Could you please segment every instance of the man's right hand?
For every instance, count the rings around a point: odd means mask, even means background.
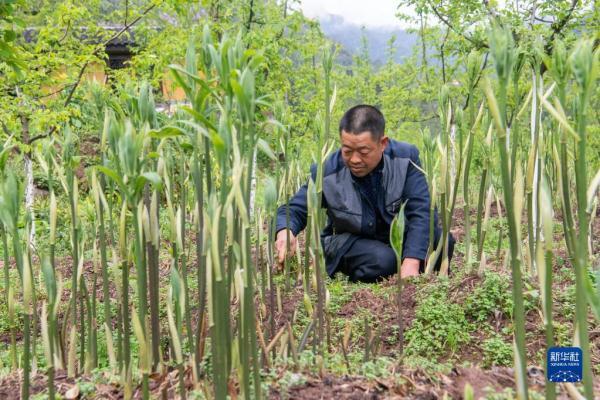
[[[282,266],[286,257],[288,256],[287,251],[287,236],[289,232],[289,255],[291,256],[295,253],[296,245],[297,240],[295,235],[290,230],[286,229],[281,229],[277,234],[276,239],[275,246],[277,253],[277,257],[278,265]]]

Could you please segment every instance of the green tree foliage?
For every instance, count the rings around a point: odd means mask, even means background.
[[[8,67],[12,68],[13,72],[19,74],[20,70],[23,66],[18,47],[14,45],[17,36],[15,27],[23,24],[23,21],[15,16],[15,11],[21,2],[17,0],[2,0],[0,3],[0,62],[5,63]]]

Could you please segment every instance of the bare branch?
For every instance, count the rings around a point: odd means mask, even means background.
[[[431,115],[431,116],[416,120],[403,119],[401,120],[402,122],[419,123],[425,122],[439,118],[439,115]]]
[[[40,139],[44,138],[48,136],[47,134],[39,134],[41,135],[37,135],[31,138],[30,137],[29,144],[31,144],[36,141]]]
[[[6,135],[10,137],[11,136],[13,135],[9,128],[8,127],[5,123],[4,121],[0,121],[2,128]]]
[[[127,24],[121,29],[117,32],[111,37],[96,48],[96,49],[92,54],[92,56],[98,56],[101,51],[103,51],[110,42],[116,39],[120,36],[132,26],[136,24],[140,20],[153,9],[157,5],[153,4],[147,8],[135,19],[131,23]],[[80,83],[85,70],[89,64],[89,60],[83,64],[81,68],[74,86],[72,88],[65,102],[64,106],[67,106],[71,101],[75,91],[78,87]]]
[[[75,92],[80,83],[86,68],[90,61],[86,61],[83,66],[79,71],[77,79],[73,85],[63,105],[65,107],[70,103]]]
[[[446,28],[446,33],[440,47],[440,51],[442,66],[442,76],[443,82],[445,85],[446,81],[446,74],[445,57],[444,48],[450,32],[450,28]]]
[[[548,20],[538,17],[534,17],[535,20],[539,22],[547,23],[548,24],[552,24],[556,22],[553,20]]]
[[[71,24],[71,21],[68,21],[67,26],[63,35],[58,41],[58,43],[59,43],[63,42],[66,38],[69,32]]]
[[[102,43],[96,48],[92,54],[92,56],[98,56],[100,52],[105,50],[106,46],[112,41],[119,37],[132,26],[136,24],[139,21],[153,9],[157,6],[153,4],[148,7],[135,19],[126,25],[107,40]],[[71,89],[63,105],[65,107],[70,104],[76,90],[79,86],[86,69],[90,62],[91,61],[87,59],[80,69],[76,81],[71,85]],[[52,126],[46,134],[36,136],[32,139],[38,140],[51,135],[55,132],[57,128],[56,126]],[[30,144],[34,141],[29,139],[28,143]]]
[[[37,100],[35,101],[45,98],[50,97],[54,95],[58,94],[66,90],[74,85],[76,83],[70,83],[72,84],[68,84],[57,90],[50,93],[38,96],[33,98],[33,100]]]
[[[462,37],[471,43],[477,48],[488,48],[489,46],[485,43],[477,40],[465,34],[454,27],[436,8],[432,3],[430,5],[432,9],[440,21],[441,21],[451,30],[458,35]]]
[[[252,23],[253,23],[254,15],[254,0],[250,0],[249,9],[249,14],[247,22],[246,21],[245,31],[248,32],[250,31]]]
[[[552,28],[552,32],[545,45],[544,48],[545,53],[549,55],[552,53],[554,44],[555,38],[560,35],[565,26],[566,26],[571,18],[574,11],[579,1],[577,0],[572,0],[571,5],[567,13],[564,17],[559,20],[554,22],[551,26]],[[541,74],[543,75],[547,69],[546,63],[542,63],[541,70]]]
[[[486,52],[484,57],[484,61],[482,66],[474,83],[473,88],[475,88],[478,84],[483,74],[483,72],[487,66],[487,64],[489,56],[489,52]],[[470,92],[467,96],[465,103],[462,110],[466,110],[469,104],[470,100]]]
[[[554,40],[556,36],[560,34],[571,18],[574,11],[579,1],[577,0],[571,0],[571,6],[565,17],[560,20],[555,22],[552,26],[553,31],[549,39],[548,43],[552,46]]]

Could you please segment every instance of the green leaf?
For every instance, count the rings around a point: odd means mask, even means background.
[[[226,145],[221,136],[214,132],[210,134],[211,142],[212,140],[213,145],[218,152],[222,152],[226,150]]]
[[[183,110],[184,110],[211,130],[216,131],[217,129],[205,116],[188,106],[183,106],[179,108]],[[180,121],[183,122],[189,122],[187,121]]]
[[[145,186],[146,182],[150,182],[155,188],[160,189],[162,185],[162,181],[159,175],[155,172],[145,172],[136,178],[135,185],[135,189],[136,193],[140,193]]]
[[[162,139],[176,137],[186,134],[181,128],[174,126],[166,126],[159,130],[153,130],[149,131],[150,137],[157,139]]]
[[[188,151],[192,151],[194,150],[194,146],[189,143],[185,142],[181,143],[180,142],[180,147],[184,150]]]
[[[257,147],[267,156],[271,159],[273,160],[277,160],[277,159],[274,153],[267,142],[264,139],[260,138],[257,142]]]
[[[57,286],[56,279],[53,268],[48,258],[44,256],[42,263],[42,270],[44,278],[44,282],[46,287],[48,299],[52,305],[56,300]]]
[[[181,75],[180,71],[182,70],[180,66],[179,68],[181,69],[177,70],[172,67],[174,66],[170,66],[171,70],[172,70],[172,74],[176,81],[179,86],[183,89],[186,94],[186,95],[189,99],[191,96],[191,88],[183,78]]]
[[[405,201],[402,205],[400,210],[393,220],[390,229],[390,243],[392,248],[396,254],[398,260],[402,259],[402,253],[404,234],[405,220],[404,211],[406,203]]]
[[[266,209],[270,212],[277,206],[277,200],[278,194],[275,181],[272,177],[267,177],[265,182],[264,201]]]
[[[158,173],[154,172],[146,172],[141,175],[141,176],[145,178],[146,180],[150,182],[156,186],[158,186],[162,184],[162,181]]]
[[[585,283],[584,281],[586,295],[591,308],[597,320],[600,321],[600,296],[595,290],[590,277],[588,274],[585,274]],[[596,285],[600,284],[600,273],[596,272]]]
[[[123,182],[122,177],[119,176],[116,171],[107,167],[103,166],[96,166],[95,168],[99,171],[101,172],[112,180],[121,188],[125,187],[124,186]]]
[[[16,33],[12,30],[6,30],[4,33],[4,39],[6,42],[10,42],[14,41],[16,37]]]
[[[201,85],[204,89],[212,93],[212,91],[210,87],[205,80],[198,76],[190,73],[186,70],[180,66],[172,64],[173,65],[169,65],[169,68],[173,71],[175,76],[177,77],[179,75],[176,73],[180,73],[192,79],[197,83]]]
[[[587,212],[591,214],[592,211],[594,200],[596,193],[600,188],[600,169],[599,169],[594,177],[591,181],[589,186],[587,190]]]

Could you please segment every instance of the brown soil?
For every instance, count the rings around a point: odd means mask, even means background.
[[[293,387],[287,390],[283,389],[273,389],[268,397],[272,400],[286,398],[290,400],[299,399],[357,399],[380,399],[389,387],[384,383],[369,381],[361,377],[351,377],[347,376],[339,377],[327,375],[322,378],[318,377],[311,378],[303,385]]]
[[[394,380],[382,378],[369,380],[356,376],[347,376],[337,377],[329,375],[322,377],[314,376],[309,378],[306,383],[289,388],[276,387],[271,389],[269,399],[400,399],[441,399],[445,396],[454,399],[462,399],[467,385],[472,387],[475,400],[494,393],[499,393],[508,387],[514,387],[515,383],[513,369],[504,367],[499,367],[488,370],[483,370],[476,368],[454,368],[448,375],[438,374],[431,376],[420,370],[408,371],[399,374],[401,378]],[[530,388],[540,392],[544,391],[544,377],[542,372],[535,368],[530,368],[528,372],[528,383]],[[567,395],[559,389],[559,399],[568,399]],[[599,380],[596,386],[600,386]]]
[[[19,399],[21,390],[21,377],[19,373],[11,373],[11,374],[0,379],[0,398],[5,399]],[[55,389],[56,393],[64,397],[67,391],[73,387],[75,383],[75,379],[71,378],[67,378],[66,371],[58,371],[55,375]],[[30,394],[36,394],[42,392],[47,389],[47,378],[45,374],[39,373],[31,378]],[[110,397],[103,397],[108,399],[119,398],[118,397]],[[85,378],[79,380],[86,381]],[[114,390],[114,387],[109,390]]]
[[[484,395],[486,386],[496,391],[515,386],[512,369],[496,367],[487,370],[479,367],[482,360],[481,348],[477,345],[486,339],[485,333],[474,332],[470,345],[461,347],[452,357],[462,361],[472,362],[472,367],[456,367],[447,375],[438,374],[432,377],[423,371],[403,371],[403,380],[397,381],[350,376],[309,376],[306,383],[286,390],[276,386],[271,389],[269,398],[310,399],[338,398],[343,399],[376,399],[383,398],[440,399],[446,393],[452,398],[462,398],[464,387],[468,382],[473,388],[476,398]],[[395,296],[378,296],[367,287],[353,293],[352,298],[332,317],[340,319],[350,320],[361,313],[372,316],[372,335],[381,337],[378,355],[395,356],[397,348],[394,329],[397,324],[398,309]],[[527,349],[529,364],[537,364],[539,355],[545,347],[543,324],[539,311],[535,309],[526,315]],[[281,294],[281,310],[275,305],[274,320],[277,332],[288,322],[293,324],[297,309],[302,306],[303,289],[299,285],[286,294],[282,287]],[[156,396],[175,397],[178,389],[177,371],[171,371],[151,376],[151,390]],[[450,288],[449,299],[460,304],[481,282],[482,278],[475,274],[466,274],[461,281]],[[404,285],[402,304],[404,326],[407,330],[414,321],[417,289],[413,283],[409,282]],[[19,374],[13,373],[0,379],[0,399],[18,398],[21,380]],[[590,319],[590,348],[592,365],[600,364],[600,326]],[[88,398],[122,399],[122,389],[116,384],[96,384],[95,393]],[[464,239],[463,207],[456,207],[453,232],[458,242]],[[541,392],[545,381],[543,371],[535,366],[529,369],[530,386]],[[564,244],[564,235],[554,235],[555,255],[563,259],[567,268],[571,266]],[[63,395],[73,386],[75,380],[67,378],[63,371],[58,371],[56,379],[57,392]],[[32,380],[32,394],[46,391],[46,376],[40,371]],[[57,270],[61,272],[64,281],[71,278],[71,257],[60,258]],[[266,330],[271,312],[268,291],[264,308],[257,307],[259,318]],[[595,250],[600,244],[600,209],[592,224]],[[500,313],[488,322],[499,330],[512,322]],[[160,264],[160,278],[162,282],[168,281],[170,265],[165,261]],[[89,288],[94,266],[89,260],[84,265],[84,274]],[[553,282],[558,291],[565,290],[574,283],[568,279]],[[457,251],[451,265],[458,270],[462,265],[462,254]],[[98,300],[102,299],[102,279],[99,273],[95,290]],[[354,346],[365,348],[365,335],[351,339]],[[109,284],[111,298],[116,299],[118,281]],[[386,286],[395,286],[397,282],[395,277],[380,284]],[[570,324],[562,315],[554,315],[554,321]],[[10,338],[7,332],[0,335],[0,342],[8,343]],[[186,371],[186,388],[191,389],[190,371]],[[64,291],[62,301],[65,306],[69,299],[69,291]],[[498,269],[501,263],[496,263],[489,268]],[[563,267],[555,263],[554,270],[558,271]],[[594,383],[600,394],[600,381]],[[79,377],[80,381],[89,381],[88,377]],[[195,261],[193,253],[188,265]],[[134,396],[141,396],[138,387]],[[21,339],[21,332],[17,332],[17,340]],[[559,398],[565,398],[564,390]],[[194,242],[193,237],[188,245]]]
[[[269,391],[268,399],[302,399],[306,400],[335,399],[442,399],[445,395],[453,399],[462,399],[467,383],[472,387],[476,400],[489,394],[501,392],[506,388],[515,388],[514,372],[510,367],[495,367],[489,370],[483,370],[476,368],[454,368],[447,374],[436,373],[432,375],[420,369],[407,371],[394,367],[396,378],[380,378],[368,379],[358,376],[310,375],[304,376],[306,383],[285,388],[280,382],[285,370],[280,370],[274,384]],[[151,375],[149,385],[152,398],[179,399],[179,379],[177,370],[169,368],[166,372]],[[118,384],[108,383],[92,383],[87,377],[78,377],[78,381],[94,386],[92,390],[81,394],[76,398],[111,400],[123,399],[123,390]],[[10,400],[20,398],[20,374],[16,372],[0,379],[0,398]],[[75,385],[75,380],[67,377],[65,371],[57,371],[55,379],[56,392],[65,398],[67,391],[72,390]],[[545,382],[544,373],[538,368],[532,366],[528,371],[528,383],[530,388],[543,393]],[[44,392],[47,387],[47,376],[40,372],[32,377],[30,391],[32,395]],[[187,391],[192,390],[191,369],[186,369],[184,373],[184,384]],[[562,386],[557,386],[558,399],[565,400],[569,399]],[[228,391],[235,399],[236,385],[232,380]],[[134,399],[141,399],[141,389],[138,385],[134,390]],[[595,393],[600,393],[600,379],[596,379],[594,385]]]
[[[501,392],[506,388],[515,388],[515,382],[513,368],[503,367],[495,367],[489,370],[483,370],[476,368],[460,368],[454,368],[447,374],[436,374],[432,376],[421,370],[409,371],[395,371],[400,378],[396,379],[377,378],[369,380],[358,376],[346,376],[338,377],[330,375],[309,377],[306,383],[288,388],[272,387],[269,399],[301,399],[305,400],[330,399],[416,399],[420,400],[429,399],[442,399],[445,395],[453,399],[462,399],[467,384],[472,387],[475,399],[479,399],[491,394]],[[534,367],[528,369],[528,385],[532,389],[543,393],[545,382],[544,373],[539,369]],[[557,398],[565,400],[569,398],[563,389],[559,387]],[[594,388],[600,388],[600,380],[596,380]]]
[[[266,289],[265,296],[264,309],[260,309],[258,301],[256,305],[258,310],[260,321],[263,322],[263,327],[268,328],[269,326],[270,315],[274,313],[275,332],[279,331],[282,327],[288,323],[293,324],[296,314],[297,308],[301,306],[303,295],[303,291],[302,287],[298,287],[292,288],[290,292],[286,293],[282,286],[280,290],[281,310],[279,310],[277,296],[276,292],[273,293],[273,309],[271,309],[271,292]]]
[[[394,329],[398,323],[398,309],[396,297],[395,295],[388,299],[377,296],[368,288],[364,288],[354,292],[350,301],[342,306],[342,307],[335,317],[350,320],[361,312],[372,317],[371,324],[372,334],[375,340],[373,343],[377,343],[379,337],[379,350],[378,355],[394,355],[398,349],[397,340],[398,331]],[[402,309],[402,317],[404,324],[404,329],[407,330],[411,325],[414,319],[416,303],[415,295],[416,291],[414,284],[410,283],[404,283],[401,301]],[[359,346],[359,348],[365,348],[365,337],[361,336],[354,339],[354,344]],[[387,286],[397,285],[397,280],[395,276],[382,283]]]
[[[92,384],[93,390],[87,390],[85,394],[80,390],[73,389],[76,383],[75,379],[67,377],[66,371],[57,371],[55,377],[55,392],[66,399],[120,400],[124,398],[123,388],[118,384],[110,383],[108,378],[105,383],[94,383],[87,377],[78,377],[76,381],[85,383],[87,387]],[[149,378],[149,387],[151,398],[178,399],[180,385],[178,371],[170,367],[165,372],[152,374]],[[0,399],[20,399],[21,378],[19,373],[13,373],[0,379]],[[36,375],[32,375],[30,394],[33,395],[47,391],[47,376],[40,371]],[[184,385],[187,392],[194,388],[192,381],[192,372],[189,368],[184,371]],[[133,399],[142,399],[141,386],[133,387]],[[68,390],[74,390],[78,393],[76,397],[66,397]]]

